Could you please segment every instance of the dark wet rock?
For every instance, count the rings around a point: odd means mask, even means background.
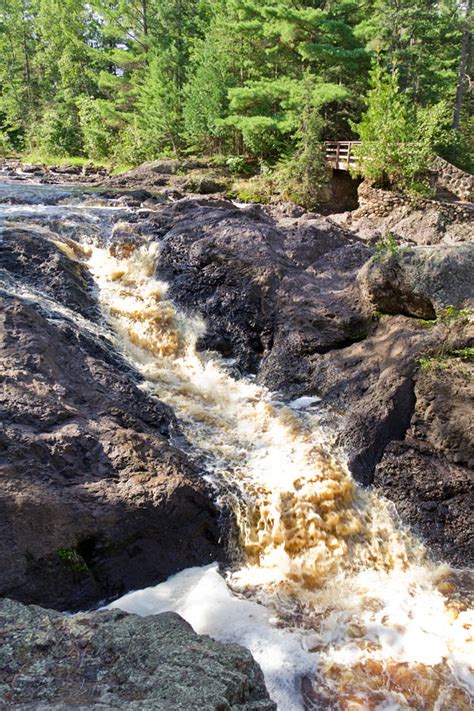
[[[213,177],[202,176],[198,176],[187,181],[185,185],[186,188],[193,192],[204,195],[209,195],[225,191],[227,186],[226,182],[222,180],[219,180]]]
[[[2,303],[0,331],[2,386],[0,408],[1,495],[0,530],[0,592],[23,601],[44,604],[61,609],[85,607],[101,599],[158,581],[184,567],[208,562],[220,556],[218,513],[198,469],[173,443],[185,442],[170,409],[138,388],[138,376],[127,366],[104,336],[96,336],[91,323],[74,321],[73,313],[67,314],[21,290],[17,295],[9,282]],[[97,311],[79,263],[63,254],[53,243],[17,230],[6,230],[2,264],[16,283],[34,284],[36,288],[86,316]]]
[[[66,174],[73,175],[77,175],[81,174],[82,170],[81,166],[74,166],[70,164],[64,164],[62,165],[54,165],[49,168],[51,171],[60,175]]]
[[[26,606],[7,599],[0,602],[0,627],[2,631],[0,693],[8,708],[25,709],[145,709],[152,711],[186,711],[190,709],[254,711],[274,711],[277,706],[268,697],[261,670],[248,651],[237,645],[220,643],[196,634],[188,623],[174,613],[169,612],[143,618],[116,610],[70,616],[33,606]]]
[[[462,568],[474,565],[474,546],[472,520],[472,512],[474,503],[472,471],[447,461],[445,457],[439,455],[426,443],[408,436],[404,441],[394,441],[387,446],[382,460],[375,469],[374,486],[377,491],[387,498],[395,502],[400,519],[414,530],[426,544],[429,553],[435,558],[440,558]]]
[[[51,184],[59,183],[78,184],[96,184],[104,180],[108,173],[106,168],[92,165],[74,166],[69,164],[59,165],[27,164],[15,159],[0,159],[0,175],[4,178],[13,182],[24,181],[27,186],[29,180],[34,183]]]
[[[374,326],[367,339],[346,349],[332,352],[314,359],[310,391],[320,395],[329,425],[339,433],[339,442],[347,452],[349,467],[356,478],[365,485],[372,484],[386,497],[395,503],[402,521],[411,526],[428,544],[429,551],[457,565],[472,559],[472,528],[471,521],[473,452],[472,403],[474,399],[473,366],[461,356],[474,341],[467,318],[427,327],[414,319],[387,316]]]
[[[433,319],[449,306],[459,309],[471,303],[474,297],[474,244],[468,243],[457,245],[440,245],[436,247],[424,247],[406,248],[371,259],[361,273],[359,278],[375,309],[383,313],[400,314],[426,319]]]
[[[128,191],[122,192],[118,195],[115,195],[118,204],[130,207],[138,207],[144,202],[152,198],[152,194],[146,190],[130,190]]]
[[[416,367],[416,359],[420,352],[429,348],[435,340],[434,333],[413,320],[400,316],[383,318],[380,322],[374,324],[366,339],[357,344],[313,358],[310,379],[310,391],[319,395],[334,414],[332,424],[339,432],[339,441],[348,454],[349,467],[357,480],[366,485],[372,482],[374,467],[380,459],[388,442],[403,436],[408,428],[415,404],[413,377]]]
[[[37,164],[36,164],[25,163],[21,165],[22,172],[27,173],[38,173],[42,172],[43,169],[41,165]]]
[[[93,281],[87,268],[79,262],[70,258],[53,242],[54,236],[49,239],[34,230],[15,228],[4,228],[0,242],[0,284],[3,275],[14,279],[17,285],[23,284],[33,290],[31,296],[34,300],[35,292],[49,297],[60,304],[85,317],[95,320],[99,317],[99,312],[92,293]],[[63,249],[72,249],[65,240]],[[81,251],[80,245],[74,245],[75,250]]]
[[[199,311],[206,317],[208,330],[200,346],[220,351],[223,355],[237,358],[242,369],[259,373],[259,380],[273,388],[288,388],[304,381],[308,355],[344,346],[365,335],[370,321],[356,281],[356,273],[370,256],[370,249],[320,216],[305,219],[289,218],[280,225],[277,217],[255,208],[241,210],[224,201],[219,202],[187,200],[165,209],[160,215],[160,236],[164,236],[158,275],[171,283],[171,296],[186,309]]]

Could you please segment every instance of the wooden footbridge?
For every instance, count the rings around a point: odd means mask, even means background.
[[[354,167],[357,163],[357,159],[354,153],[354,147],[360,145],[361,141],[325,141],[325,156],[326,160],[331,166],[334,169],[349,171],[350,166]]]

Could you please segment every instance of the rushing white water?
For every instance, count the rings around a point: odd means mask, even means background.
[[[360,488],[351,479],[340,453],[332,449],[331,439],[311,413],[315,398],[303,397],[285,406],[271,393],[247,379],[234,380],[225,362],[213,353],[197,354],[194,343],[206,326],[198,315],[183,314],[167,298],[167,285],[154,278],[160,245],[140,240],[114,242],[110,249],[102,245],[114,234],[133,234],[134,226],[120,223],[123,213],[71,204],[59,206],[1,208],[5,220],[37,226],[71,258],[85,262],[93,274],[106,323],[105,334],[144,377],[144,387],[173,407],[194,450],[201,453],[217,495],[233,508],[240,535],[241,559],[222,577],[216,565],[184,571],[158,586],[127,595],[111,605],[144,615],[171,609],[181,614],[199,631],[220,640],[238,642],[249,648],[262,666],[269,689],[281,711],[297,709],[423,709],[440,711],[469,708],[474,689],[472,670],[472,618],[468,605],[465,574],[430,564],[421,545],[400,526],[391,506]]]
[[[174,408],[194,446],[208,454],[208,465],[217,488],[233,503],[246,560],[226,576],[227,588],[214,569],[185,571],[161,586],[127,596],[113,604],[144,615],[170,608],[180,612],[196,629],[222,640],[239,641],[250,648],[264,669],[268,685],[281,710],[297,708],[304,696],[295,694],[305,676],[306,707],[341,708],[468,708],[472,681],[469,668],[470,615],[454,572],[437,568],[426,559],[422,546],[398,525],[387,504],[356,486],[340,458],[335,457],[315,419],[304,410],[313,402],[303,399],[289,407],[275,404],[270,393],[250,381],[233,379],[217,356],[196,353],[194,345],[204,326],[200,319],[178,312],[166,298],[167,286],[153,277],[160,246],[152,243],[111,253],[103,248],[95,248],[88,263],[97,281],[102,307],[117,336],[117,345],[144,375],[147,388]]]

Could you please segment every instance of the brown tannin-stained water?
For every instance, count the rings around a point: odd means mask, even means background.
[[[268,643],[251,649],[266,672],[268,686],[281,709],[312,708],[357,709],[469,709],[469,647],[472,623],[463,591],[463,577],[429,562],[422,546],[399,525],[385,502],[355,485],[343,462],[337,459],[314,416],[272,402],[270,393],[246,379],[234,380],[219,357],[195,352],[195,342],[205,327],[201,320],[181,314],[166,297],[167,286],[154,278],[160,245],[144,245],[121,258],[102,248],[93,248],[89,264],[98,284],[103,310],[117,337],[119,347],[142,373],[151,392],[173,407],[191,444],[208,455],[209,471],[217,489],[234,508],[245,558],[225,579],[244,616],[252,616],[244,601],[260,602],[268,613],[262,620],[261,605],[255,605],[254,626]],[[144,614],[175,606],[198,630],[225,639],[239,640],[239,613],[232,604],[232,594],[222,590],[215,567],[185,571],[161,586],[126,596],[114,604]],[[289,669],[288,653],[297,638],[302,652],[289,654],[300,661]],[[275,636],[268,633],[271,627],[281,634],[281,647],[275,652]],[[298,695],[298,663],[302,693]]]
[[[250,379],[234,378],[230,364],[211,353],[197,353],[194,345],[206,326],[200,317],[183,314],[167,299],[167,285],[155,278],[160,245],[144,241],[139,247],[104,247],[123,212],[75,205],[4,207],[0,213],[4,220],[41,230],[72,258],[86,263],[94,277],[105,322],[103,332],[144,377],[144,387],[174,409],[187,438],[204,463],[218,499],[233,510],[240,537],[234,568],[221,577],[217,564],[185,570],[160,585],[126,595],[111,605],[144,615],[172,609],[184,616],[198,632],[248,647],[262,667],[269,691],[281,711],[312,709],[385,711],[403,709],[454,711],[471,708],[474,695],[472,617],[468,599],[469,573],[431,563],[422,545],[399,524],[392,506],[355,484],[343,460],[309,408],[310,398],[285,405]],[[82,328],[101,329],[70,314]],[[42,308],[62,308],[45,300]],[[41,302],[41,294],[24,295]]]

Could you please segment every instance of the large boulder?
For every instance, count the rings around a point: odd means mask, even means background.
[[[305,380],[309,355],[342,347],[366,335],[370,317],[356,280],[357,272],[371,254],[370,249],[321,216],[286,218],[282,223],[272,214],[256,208],[239,209],[227,203],[206,201],[186,200],[164,209],[160,216],[162,246],[159,265],[159,277],[170,282],[170,292],[173,299],[184,308],[198,311],[206,317],[207,331],[199,346],[220,351],[224,356],[236,358],[242,370],[258,372],[259,380],[272,388],[297,389]]]
[[[0,404],[1,497],[0,532],[0,591],[3,595],[60,609],[75,609],[162,580],[183,567],[210,562],[220,555],[218,513],[197,466],[175,445],[184,442],[172,410],[139,388],[139,375],[125,363],[102,331],[88,317],[95,318],[98,310],[84,270],[41,233],[7,232],[2,253],[2,306],[0,323],[2,388]]]
[[[472,406],[474,402],[474,367],[472,356],[463,358],[463,352],[460,348],[458,357],[434,357],[430,362],[429,355],[425,362],[425,367],[417,371],[415,381],[416,408],[411,423],[411,431],[413,436],[425,443],[435,452],[453,463],[474,469],[474,427],[472,415]]]
[[[454,307],[459,310],[472,303],[474,296],[474,243],[467,243],[458,245],[439,245],[435,247],[425,247],[395,248],[392,253],[387,252],[371,259],[362,270],[359,277],[367,294],[375,309],[383,313],[400,314],[426,319],[433,319],[448,307]]]
[[[472,526],[474,449],[474,429],[472,423],[472,404],[474,400],[474,365],[461,357],[437,357],[424,360],[424,367],[417,370],[414,380],[415,407],[405,441],[393,442],[388,446],[380,463],[375,470],[374,485],[384,496],[396,501],[399,514],[429,545],[430,553],[444,558],[461,567],[474,565],[474,546]]]
[[[77,260],[72,259],[54,243],[54,235],[50,234],[53,239],[46,239],[33,230],[15,228],[3,228],[0,243],[0,268],[4,281],[11,285],[16,284],[40,293],[61,305],[89,319],[96,321],[99,316],[99,310],[92,294],[93,280],[87,268]],[[80,245],[74,245],[75,249],[80,250]],[[68,249],[64,241],[63,249]],[[72,248],[68,250],[73,255]]]
[[[248,651],[237,645],[220,643],[196,634],[188,623],[173,612],[143,618],[117,610],[70,616],[33,606],[27,606],[7,599],[0,602],[0,626],[2,631],[0,695],[7,707],[18,709],[46,708],[50,710],[75,709],[148,709],[152,711],[187,711],[192,708],[220,711],[275,711],[276,706],[268,697],[261,670]]]
[[[381,462],[377,465],[374,476],[374,487],[377,492],[395,503],[400,519],[414,531],[426,544],[428,553],[435,559],[443,559],[460,568],[474,566],[474,545],[472,523],[473,496],[472,471],[465,467],[455,465],[432,449],[427,443],[414,438],[409,433],[403,441],[393,441],[387,447]]]
[[[338,433],[339,443],[347,453],[349,467],[357,480],[365,485],[372,484],[374,468],[382,456],[386,446],[391,440],[403,437],[409,425],[415,403],[413,383],[417,355],[435,342],[435,337],[432,331],[405,317],[384,317],[374,324],[365,340],[345,348],[312,358],[311,378],[308,384],[310,392],[322,397],[322,407],[332,413],[329,423]]]

